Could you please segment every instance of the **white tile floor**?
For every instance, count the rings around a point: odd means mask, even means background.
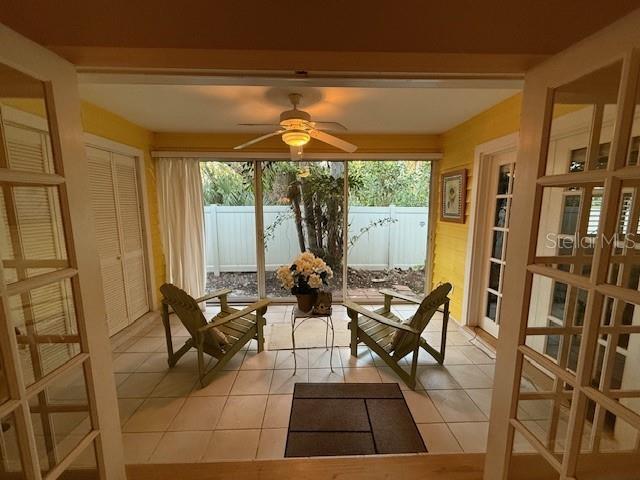
[[[347,346],[334,350],[332,374],[329,362],[329,352],[322,347],[296,350],[298,373],[293,377],[293,356],[291,350],[257,352],[255,342],[237,355],[202,389],[198,383],[195,351],[188,352],[172,370],[167,369],[164,332],[159,319],[142,335],[125,338],[114,351],[114,362],[127,463],[191,462],[283,457],[294,382],[398,382],[403,390],[407,403],[430,453],[485,451],[486,447],[494,360],[469,340],[453,321],[449,325],[445,366],[440,366],[424,351],[420,353],[418,372],[419,383],[415,391],[409,390],[383,361],[365,347],[359,346],[357,357],[352,357]],[[267,346],[271,335],[282,335],[287,329],[271,327],[289,322],[291,306],[271,305],[267,314]],[[441,319],[435,317],[423,335],[430,343],[438,345]],[[177,318],[172,318],[174,348],[180,347],[187,337]],[[346,328],[346,313],[343,307],[336,307],[334,317],[339,328]],[[415,306],[396,306],[394,311],[403,318],[411,315]],[[318,338],[318,346],[322,346],[325,338]]]

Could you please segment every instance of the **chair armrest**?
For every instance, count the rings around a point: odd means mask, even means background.
[[[242,317],[250,313],[267,307],[272,301],[265,299],[263,299],[248,306],[241,310],[232,313],[219,319],[204,326],[198,329],[199,332],[203,332],[214,327],[222,325],[231,321]]]
[[[220,289],[204,295],[196,299],[195,298],[196,303],[200,303],[208,300],[226,295],[227,295],[233,291],[229,289]]]
[[[386,297],[392,297],[410,302],[412,303],[419,304],[422,302],[422,299],[410,295],[406,295],[392,290],[387,289],[383,289],[378,291]]]
[[[346,301],[342,304],[349,310],[355,311],[360,314],[377,322],[397,329],[415,335],[421,334],[415,329],[407,325],[392,321],[381,315],[367,309],[353,302],[349,301]]]

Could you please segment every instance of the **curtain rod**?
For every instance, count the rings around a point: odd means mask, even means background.
[[[152,151],[150,155],[154,158],[186,158],[227,160],[242,159],[247,160],[251,159],[258,160],[280,160],[291,161],[287,153],[269,152],[255,152],[201,151]],[[437,160],[443,157],[442,153],[419,153],[414,152],[410,153],[399,153],[305,153],[303,160],[417,160]]]

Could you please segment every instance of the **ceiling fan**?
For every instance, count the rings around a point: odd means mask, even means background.
[[[302,98],[302,94],[292,93],[288,95],[293,108],[281,113],[279,124],[256,124],[244,123],[238,125],[245,126],[264,126],[277,127],[277,130],[234,147],[234,150],[239,150],[277,135],[281,135],[284,143],[290,146],[291,160],[302,160],[303,147],[313,138],[333,146],[347,152],[352,153],[357,150],[357,146],[328,133],[325,131],[346,131],[347,127],[337,122],[330,122],[312,121],[309,113],[297,108]]]

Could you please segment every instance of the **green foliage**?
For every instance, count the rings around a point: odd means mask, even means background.
[[[254,205],[254,198],[251,183],[246,181],[246,175],[243,173],[246,166],[240,163],[201,162],[200,165],[203,190],[204,204],[209,206],[213,204],[231,206],[237,206]]]
[[[350,204],[358,206],[385,206],[392,205],[408,207],[428,207],[429,198],[430,162],[409,161],[350,161],[349,166],[349,182]],[[202,162],[201,167],[205,205],[215,204],[235,206],[255,204],[252,190],[253,162],[236,163]],[[265,205],[287,204],[288,189],[300,172],[300,164],[292,162],[264,162],[262,174]],[[309,172],[307,190],[318,196],[329,195],[341,195],[341,185],[337,185],[318,162],[312,162],[309,167]]]
[[[431,171],[429,162],[403,161],[354,161],[349,163],[349,175],[352,180],[350,187],[350,204],[358,206],[387,206],[392,205],[404,207],[423,207],[429,205],[429,184]]]

